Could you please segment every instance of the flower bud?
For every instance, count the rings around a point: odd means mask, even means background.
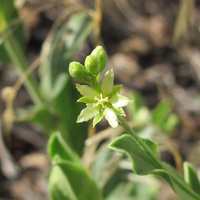
[[[89,83],[91,79],[91,75],[89,74],[81,63],[77,62],[73,61],[75,62],[71,62],[69,65],[69,73],[71,76],[73,78],[78,81],[82,82]]]
[[[96,59],[97,64],[98,72],[102,72],[105,67],[107,60],[107,56],[105,51],[103,47],[102,46],[98,46],[92,51],[91,55],[95,57]]]
[[[97,75],[99,72],[98,62],[96,58],[96,56],[90,55],[86,57],[85,62],[84,64],[87,71],[95,75]]]

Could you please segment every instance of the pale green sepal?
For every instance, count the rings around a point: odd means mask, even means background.
[[[107,94],[111,93],[113,89],[114,79],[114,74],[112,69],[106,72],[103,80],[101,86],[102,92],[107,95]]]
[[[85,96],[94,97],[98,95],[97,91],[90,87],[86,85],[84,85],[76,84],[76,87],[79,92],[82,96]]]
[[[84,122],[89,120],[96,116],[98,114],[98,110],[97,107],[95,107],[88,105],[90,106],[88,106],[84,109],[82,110],[78,117],[77,122],[78,123]]]
[[[85,96],[80,98],[76,101],[79,102],[87,104],[91,103],[95,103],[95,101],[93,97]]]
[[[99,114],[95,116],[93,120],[93,127],[94,127],[102,120],[104,116],[103,113],[97,113]]]

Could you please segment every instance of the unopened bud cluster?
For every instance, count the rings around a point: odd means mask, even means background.
[[[97,46],[91,53],[91,54],[87,56],[85,60],[84,65],[78,62],[71,62],[69,66],[69,73],[76,81],[81,83],[76,85],[77,89],[82,96],[77,102],[86,103],[86,108],[82,110],[77,120],[78,123],[93,119],[93,127],[98,123],[104,118],[108,121],[110,125],[114,128],[118,126],[118,116],[124,116],[125,114],[122,108],[127,105],[129,101],[127,97],[121,95],[120,92],[121,87],[118,85],[114,85],[114,75],[113,70],[109,70],[103,74],[102,78],[100,79],[102,73],[106,66],[107,56],[105,51],[102,46]]]
[[[104,69],[106,64],[107,58],[106,52],[105,51],[102,46],[99,46],[95,48],[90,55],[86,57],[84,64],[84,65],[78,62],[74,61],[70,63],[69,68],[69,72],[72,77],[77,81],[83,83],[89,84],[93,82],[98,74],[102,72]]]

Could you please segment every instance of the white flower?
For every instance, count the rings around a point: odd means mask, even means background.
[[[118,117],[119,115],[124,116],[125,114],[122,108],[123,107],[124,107],[129,103],[129,99],[126,97],[121,95],[120,92],[121,87],[117,85],[118,86],[114,86],[114,75],[112,70],[106,72],[104,78],[101,83],[100,88],[95,89],[90,87],[86,85],[81,85],[77,84],[77,89],[80,93],[82,96],[78,101],[86,104],[86,108],[82,110],[79,116],[78,117],[77,122],[82,122],[87,121],[93,118],[93,127],[98,123],[105,117],[106,121],[107,120],[111,127],[116,128],[118,125]]]

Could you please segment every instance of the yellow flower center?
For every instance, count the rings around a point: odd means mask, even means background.
[[[97,97],[95,97],[95,101],[96,100],[98,105],[104,105],[104,104],[109,102],[109,98],[108,97],[104,97],[102,93]]]

